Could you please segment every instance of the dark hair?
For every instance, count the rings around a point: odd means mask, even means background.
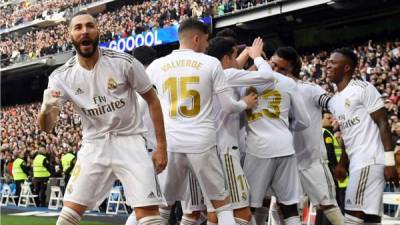
[[[220,60],[226,55],[231,55],[234,51],[235,42],[232,39],[228,38],[229,39],[222,37],[215,37],[209,41],[209,44],[206,54],[214,57]]]
[[[136,48],[133,53],[133,56],[145,66],[147,66],[152,63],[156,58],[157,60],[157,52],[152,48],[148,46],[141,46],[137,48]]]
[[[347,48],[339,48],[334,50],[333,53],[339,53],[346,57],[350,62],[351,64],[352,70],[353,72],[358,63],[358,58],[357,56],[351,49]]]
[[[216,37],[223,37],[232,38],[236,43],[238,39],[238,38],[237,34],[231,29],[230,28],[226,28],[216,33]]]
[[[178,31],[179,34],[187,30],[194,30],[199,31],[205,34],[209,34],[209,26],[204,23],[193,18],[187,18],[189,19],[185,19],[180,25]]]
[[[297,78],[299,78],[300,74],[301,66],[302,64],[299,56],[297,52],[293,47],[288,46],[286,47],[280,47],[275,51],[274,55],[276,55],[284,59],[290,63],[293,69],[292,70],[292,75],[296,77]]]
[[[94,18],[93,15],[92,15],[86,11],[80,11],[72,15],[68,21],[68,24],[71,25],[71,23],[72,19],[78,16],[83,15],[88,15]]]

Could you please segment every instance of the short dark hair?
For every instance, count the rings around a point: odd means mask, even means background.
[[[236,43],[238,39],[238,38],[237,34],[231,29],[230,28],[226,28],[216,33],[216,37],[223,37],[232,38]]]
[[[72,15],[68,20],[68,27],[72,26],[71,25],[72,19],[78,16],[83,15],[88,15],[92,17],[94,19],[95,23],[97,22],[94,16],[89,13],[86,11],[82,11],[78,12]]]
[[[301,67],[302,63],[300,57],[297,52],[293,47],[287,46],[285,47],[280,47],[275,51],[274,55],[276,55],[284,59],[290,63],[292,67],[292,75],[299,79],[300,75]]]
[[[185,31],[188,30],[195,30],[201,32],[205,34],[209,34],[210,33],[208,25],[194,18],[188,18],[181,22],[181,23],[178,30],[178,34],[180,34]]]
[[[222,37],[215,37],[209,41],[209,44],[206,54],[214,57],[220,60],[222,60],[223,56],[227,55],[231,55],[234,51],[235,43],[232,39],[228,38],[229,39]]]
[[[157,53],[152,47],[146,46],[141,46],[133,50],[133,56],[145,66],[147,66],[152,63],[156,58],[157,60]]]
[[[333,51],[333,53],[339,53],[346,57],[350,62],[351,64],[352,70],[353,72],[358,63],[358,58],[356,54],[349,48],[338,48]]]

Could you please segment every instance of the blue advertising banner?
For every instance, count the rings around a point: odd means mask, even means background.
[[[135,48],[143,45],[152,46],[162,45],[172,43],[178,41],[178,29],[179,25],[173,25],[175,26],[164,28],[158,29],[154,31],[150,31],[135,35],[130,36],[126,38],[117,39],[110,42],[106,42],[100,43],[100,47],[115,49],[121,51],[131,51]],[[204,23],[211,24],[211,17],[206,17],[201,19]]]

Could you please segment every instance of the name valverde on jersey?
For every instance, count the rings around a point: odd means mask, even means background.
[[[83,130],[83,139],[87,140],[102,137],[107,133],[111,131],[122,135],[139,134],[144,132],[141,115],[139,111],[138,102],[136,93],[144,94],[153,87],[148,77],[145,72],[143,65],[130,55],[113,50],[107,49],[100,49],[100,56],[96,64],[92,70],[88,70],[80,66],[76,55],[65,64],[54,71],[49,78],[48,88],[60,91],[62,101],[71,100],[74,104],[74,108],[81,115]]]

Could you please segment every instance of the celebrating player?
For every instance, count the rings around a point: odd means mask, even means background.
[[[55,70],[49,78],[48,88],[44,92],[43,103],[38,120],[40,128],[46,131],[51,131],[55,124],[62,103],[68,100],[74,103],[75,109],[81,115],[83,130],[83,144],[81,149],[78,153],[78,158],[65,192],[64,205],[56,225],[76,225],[80,222],[82,215],[87,208],[93,208],[98,202],[103,200],[117,178],[122,182],[128,204],[135,208],[135,213],[140,225],[160,224],[162,220],[159,214],[158,206],[164,202],[155,177],[155,170],[159,173],[164,169],[167,163],[166,144],[162,113],[160,103],[142,64],[128,54],[98,48],[99,32],[95,19],[90,14],[82,13],[74,16],[69,24],[70,37],[78,54],[71,58],[66,64]],[[142,134],[144,130],[142,123],[142,117],[139,111],[136,91],[144,98],[148,105],[157,138],[157,148],[153,155],[153,163],[147,152]]]
[[[339,123],[345,147],[350,162],[349,169],[349,183],[346,191],[345,204],[345,224],[381,223],[382,198],[385,178],[388,181],[398,182],[398,177],[395,168],[394,148],[392,144],[390,131],[383,102],[379,93],[373,85],[365,81],[353,79],[353,74],[357,64],[357,57],[350,49],[342,48],[334,51],[329,58],[327,68],[327,75],[337,86],[337,92],[332,98],[329,104],[329,108]],[[336,176],[340,179],[346,179],[345,160],[346,157],[341,157],[339,164],[335,169]]]
[[[296,152],[296,156],[299,169],[300,179],[303,189],[310,199],[312,203],[324,212],[331,224],[336,225],[343,225],[343,217],[336,201],[335,194],[335,187],[333,179],[326,162],[327,162],[326,151],[321,131],[322,127],[322,109],[327,108],[330,98],[320,86],[310,83],[301,81],[299,75],[301,67],[301,61],[295,49],[288,47],[282,47],[277,49],[271,59],[272,66],[274,70],[283,74],[296,80],[298,89],[304,101],[307,111],[310,116],[311,122],[309,127],[301,131],[294,131],[293,134],[294,147]]]
[[[232,97],[221,66],[218,60],[203,53],[207,49],[209,32],[207,25],[194,19],[187,19],[181,23],[178,31],[180,47],[167,56],[155,60],[147,69],[149,74],[157,89],[162,104],[166,127],[168,144],[169,163],[166,170],[165,196],[169,206],[178,200],[184,200],[182,195],[186,192],[189,175],[189,171],[193,172],[198,181],[204,195],[208,197],[216,210],[219,224],[235,224],[228,194],[225,185],[224,173],[217,152],[217,137],[215,127],[215,119],[212,113],[213,95],[217,96],[223,110],[227,112],[239,112],[256,105],[256,95],[249,96],[244,100],[236,101]],[[167,211],[162,211],[162,215],[168,215]]]

